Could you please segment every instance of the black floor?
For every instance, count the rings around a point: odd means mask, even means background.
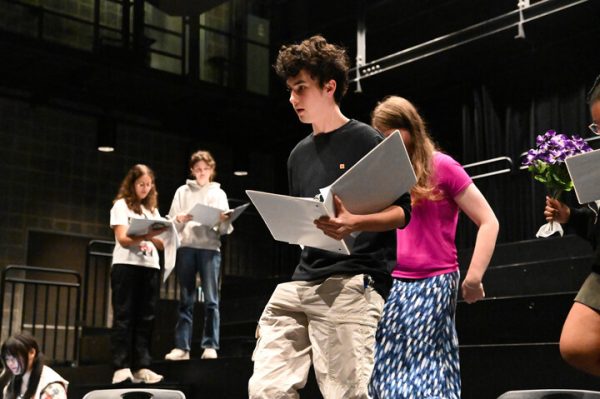
[[[561,327],[577,290],[589,272],[591,261],[591,250],[586,243],[572,236],[559,239],[532,240],[498,246],[484,282],[488,298],[473,305],[458,302],[456,321],[460,342],[463,399],[494,399],[507,390],[557,388],[600,390],[600,380],[576,371],[564,363],[559,355],[558,344]],[[165,382],[158,387],[183,390],[188,399],[221,398],[239,399],[247,397],[247,383],[252,371],[251,353],[254,346],[254,332],[257,320],[277,281],[258,281],[227,277],[222,288],[222,347],[219,360],[199,360],[199,352],[192,352],[193,360],[180,362],[156,361],[153,370],[165,375]],[[59,372],[70,381],[69,399],[78,399],[91,390],[110,387],[111,370],[106,361],[108,357],[108,337],[105,331],[87,331],[82,342],[83,361],[89,363],[76,368],[60,368]],[[175,301],[163,301],[158,317],[159,321],[153,343],[155,359],[161,359],[171,348],[176,306]],[[301,393],[302,398],[321,398],[312,373],[307,385]],[[466,267],[470,256],[469,250],[460,252],[461,266]],[[202,321],[202,312],[199,306],[194,320]],[[201,323],[196,323],[195,334],[199,335]]]

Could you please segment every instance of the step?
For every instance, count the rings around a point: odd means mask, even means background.
[[[566,364],[560,356],[558,344],[554,343],[547,344],[489,345],[460,346],[462,392],[461,399],[493,399],[510,390],[541,389],[575,389],[600,390],[600,380],[596,377],[591,376],[578,371]]]
[[[541,295],[488,298],[473,304],[460,301],[457,306],[456,319],[456,324],[459,340],[462,345],[481,344],[552,343],[559,342],[562,325],[572,305],[576,292],[565,292]]]
[[[179,389],[185,392],[187,399],[205,399],[209,398],[230,399],[238,399],[248,397],[247,388],[248,381],[252,374],[253,364],[248,356],[241,358],[221,358],[210,360],[193,359],[186,361],[169,362],[161,361],[153,363],[151,369],[165,376],[165,383],[152,385],[152,387],[168,389]],[[109,383],[112,377],[112,369],[107,365],[98,365],[96,366],[83,366],[71,368],[55,368],[59,373],[70,382],[69,393],[69,399],[81,399],[88,391],[112,387]],[[314,378],[314,374],[311,370],[306,387],[300,391],[301,397],[310,398],[321,398],[320,394]],[[137,384],[120,384],[119,387],[141,387]]]
[[[537,260],[510,264],[492,267],[487,270],[484,279],[485,292],[488,297],[519,295],[530,295],[569,291],[578,291],[584,281],[591,271],[592,257],[585,255],[543,260]],[[466,276],[466,270],[461,270],[461,276]]]
[[[544,259],[551,259],[583,256],[587,255],[592,256],[593,252],[589,243],[583,239],[575,235],[570,234],[563,237],[539,238],[509,243],[502,243],[496,245],[493,256],[490,263],[490,268],[501,265],[543,260]],[[458,261],[462,268],[466,268],[471,260],[473,248],[460,250],[458,253]]]

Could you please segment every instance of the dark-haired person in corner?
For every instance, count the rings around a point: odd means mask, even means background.
[[[576,297],[573,305],[564,323],[560,340],[560,351],[563,359],[574,367],[600,377],[600,224],[598,220],[600,200],[579,208],[571,207],[555,199],[547,197],[544,215],[547,221],[554,221],[572,226],[577,234],[590,242],[595,252],[595,256],[591,273],[581,287]],[[594,134],[600,134],[600,76],[598,76],[588,96],[588,102],[593,122],[589,127]]]
[[[44,365],[43,356],[34,337],[27,333],[19,333],[8,338],[1,346],[0,356],[4,370],[1,379],[3,387],[3,399],[66,399],[68,382],[52,369]]]

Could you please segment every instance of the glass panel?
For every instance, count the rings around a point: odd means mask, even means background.
[[[269,95],[269,73],[270,69],[269,54],[269,49],[259,45],[248,43],[247,48],[246,75],[246,89],[252,92],[265,95]]]
[[[150,44],[150,67],[178,74],[182,74],[181,61],[182,60],[164,55],[153,53],[152,50],[156,50],[172,54],[177,57],[181,57],[182,53],[182,40],[181,33],[183,24],[182,17],[178,17],[170,16],[162,11],[147,3],[145,4],[145,23],[146,25],[144,33]],[[171,31],[178,33],[164,32],[156,28],[160,28]]]
[[[157,8],[148,3],[145,3],[145,24],[156,26],[165,29],[177,32],[181,32],[182,28],[182,18],[177,16],[171,16],[163,12]]]
[[[0,28],[17,33],[32,36],[37,36],[38,17],[36,13],[32,12],[30,8],[21,5],[3,2],[2,6],[2,11],[0,14]]]
[[[200,28],[200,79],[222,85],[227,85],[229,72],[229,36],[209,31]]]
[[[65,45],[82,49],[91,50],[92,46],[93,26],[84,24],[84,23],[46,14],[44,18],[44,29],[43,36],[46,40],[60,43]]]
[[[170,53],[181,57],[181,37],[170,33],[162,32],[146,26],[145,32],[145,36],[151,41],[150,48],[154,50],[158,50]]]
[[[89,21],[91,21],[93,17],[93,0],[46,0],[44,3],[44,8],[55,11],[79,18]]]
[[[106,0],[100,2],[100,25],[120,30],[121,29],[122,13],[122,6],[111,1]]]
[[[200,15],[200,26],[210,28],[224,32],[231,32],[231,23],[230,14],[231,6],[229,1],[228,1]]]
[[[260,94],[268,95],[269,87],[270,55],[268,46],[270,39],[269,29],[270,25],[268,20],[254,15],[248,15],[247,20],[247,37],[250,42],[247,43],[246,66],[246,90]]]
[[[181,61],[177,59],[159,54],[151,53],[150,58],[150,67],[156,69],[157,69],[176,74],[181,74]]]

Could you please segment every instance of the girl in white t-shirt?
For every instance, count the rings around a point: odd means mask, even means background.
[[[110,213],[110,225],[114,231],[116,244],[113,253],[111,276],[113,319],[113,328],[111,338],[114,373],[112,383],[130,382],[156,383],[162,380],[162,376],[148,369],[152,361],[149,350],[155,315],[155,309],[159,293],[159,281],[160,269],[157,249],[163,249],[163,243],[157,236],[166,230],[158,229],[141,236],[128,236],[127,231],[131,218],[159,218],[154,174],[150,168],[139,163],[131,168],[122,182]]]
[[[28,333],[18,333],[8,338],[1,346],[0,355],[4,371],[2,375],[2,385],[8,380],[8,384],[3,388],[3,398],[8,399],[66,399],[68,382],[52,369],[44,365],[43,356],[35,339]]]

